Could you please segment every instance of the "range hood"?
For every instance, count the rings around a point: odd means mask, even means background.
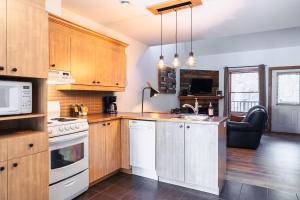
[[[59,85],[70,84],[75,83],[75,80],[71,77],[71,73],[66,71],[56,70],[50,70],[48,73],[48,81],[47,81],[49,85]]]

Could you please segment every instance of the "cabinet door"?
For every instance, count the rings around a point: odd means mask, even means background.
[[[5,138],[1,138],[0,141],[0,162],[3,161],[7,160],[7,139]]]
[[[105,143],[106,135],[106,123],[93,123],[95,124],[90,124],[89,131],[89,179],[90,183],[91,183],[105,176],[106,174],[106,153],[105,149],[106,147]]]
[[[48,177],[49,176],[48,171],[49,167],[48,162],[48,151],[44,152],[8,161],[8,194],[9,200],[15,200],[19,199],[26,200],[48,200],[48,186],[49,182]]]
[[[204,186],[207,188],[215,189],[218,185],[218,126],[197,124],[186,124],[185,133],[185,182],[202,186]]]
[[[129,127],[129,120],[127,119],[122,119],[121,122],[121,168],[130,170],[128,169],[132,168],[130,166],[130,144]]]
[[[70,58],[71,37],[71,30],[67,27],[50,21],[49,24],[49,45],[50,65],[50,69],[57,70],[70,71],[70,62],[71,56]]]
[[[42,78],[46,78],[48,73],[48,63],[49,59],[48,50],[48,15],[45,9],[45,0],[7,0],[7,74],[11,76],[21,76]]]
[[[156,139],[156,170],[159,177],[171,180],[184,181],[184,127],[184,123],[162,122],[157,122]]]
[[[117,87],[126,87],[126,81],[127,83],[126,76],[126,62],[125,47],[120,46],[119,45],[114,53],[118,56],[115,56],[118,58],[115,61],[115,82],[117,83],[115,83]]]
[[[108,46],[109,48],[109,44],[107,41],[99,39],[97,39],[96,42],[96,64],[95,68],[96,72],[95,75],[95,79],[98,84],[98,85],[105,86],[113,86],[114,78],[114,72],[112,68],[111,68],[109,64],[110,60],[110,56]]]
[[[0,162],[0,199],[3,200],[7,200],[7,170],[8,172],[7,167],[7,162]]]
[[[121,143],[120,138],[121,140],[120,133],[120,121],[118,120],[114,120],[112,121],[108,121],[106,124],[107,131],[106,132],[106,166],[107,174],[111,173],[121,168],[121,150],[120,145]]]
[[[75,84],[90,85],[95,85],[96,82],[95,77],[95,40],[93,37],[78,31],[72,31],[71,40],[71,73],[72,75],[75,79]]]
[[[0,45],[0,75],[5,75],[6,73],[6,0],[1,0],[0,3]]]

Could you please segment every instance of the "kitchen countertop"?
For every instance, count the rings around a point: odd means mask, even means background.
[[[88,120],[88,123],[94,123],[104,121],[119,119],[123,119],[142,120],[160,121],[181,122],[197,123],[206,124],[214,124],[218,125],[219,124],[227,119],[227,117],[213,117],[206,120],[193,120],[181,118],[178,118],[179,114],[158,113],[141,113],[125,112],[121,112],[117,114],[103,114],[105,113],[99,114],[92,114],[85,116],[80,117],[80,118],[84,118]]]

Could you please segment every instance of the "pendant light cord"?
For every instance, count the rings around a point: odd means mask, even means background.
[[[193,45],[193,41],[192,43],[193,39],[193,8],[191,5],[191,51],[192,53]]]
[[[163,48],[162,50],[162,40],[163,34],[162,31],[163,33],[162,29],[163,25],[162,27],[163,20],[162,22],[163,19],[162,18],[162,13],[160,14],[161,16],[161,57],[163,53],[162,52]]]
[[[178,14],[176,9],[175,11],[176,15],[176,56],[178,52],[177,51],[177,47],[178,39],[177,41],[178,35],[178,23],[177,18]]]

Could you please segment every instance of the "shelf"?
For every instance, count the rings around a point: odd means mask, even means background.
[[[225,97],[223,96],[179,96],[179,98],[178,96],[179,100],[194,100],[196,98],[199,100],[217,100],[222,99]]]
[[[45,117],[45,114],[40,114],[32,113],[34,114],[29,114],[17,115],[7,116],[3,116],[1,117],[0,115],[0,121],[16,120],[20,119],[24,119],[37,118]]]

